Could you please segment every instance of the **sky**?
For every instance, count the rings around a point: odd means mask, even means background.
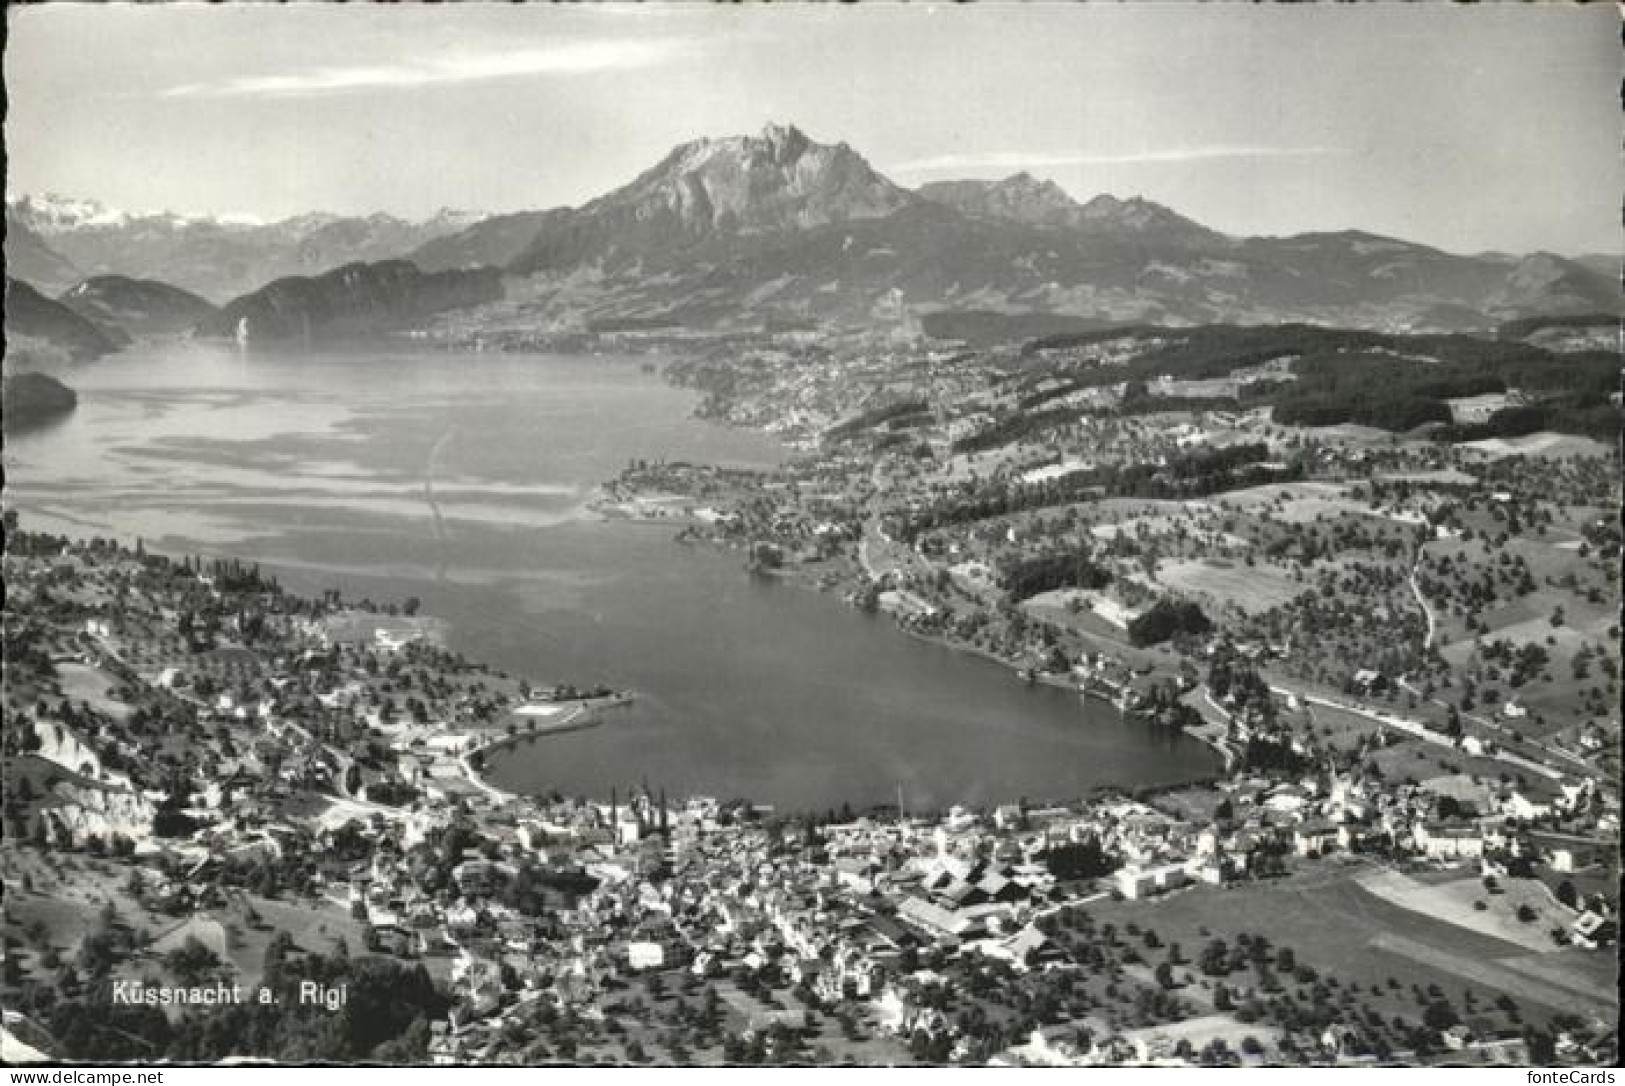
[[[769,122],[794,123],[818,141],[848,143],[899,184],[1027,172],[1053,179],[1076,197],[1145,195],[1220,231],[1258,236],[1355,227],[1459,251],[1615,252],[1621,247],[1620,14],[1611,6],[1123,4],[992,3],[976,5],[712,6],[693,3],[576,5],[48,5],[7,8],[8,194],[55,192],[129,209],[283,217],[315,210],[424,217],[442,206],[489,212],[579,204],[628,181],[686,139],[756,132]]]

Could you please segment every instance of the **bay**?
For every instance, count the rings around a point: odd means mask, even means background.
[[[676,544],[671,527],[597,521],[584,507],[593,487],[636,458],[767,466],[787,455],[769,438],[692,419],[693,395],[667,386],[642,358],[457,354],[393,350],[274,354],[188,344],[130,350],[63,375],[79,392],[79,408],[60,423],[6,442],[7,498],[32,528],[134,539],[162,552],[236,556],[261,562],[296,592],[332,588],[382,601],[415,596],[449,623],[452,648],[540,683],[608,684],[637,691],[635,705],[606,714],[602,727],[523,742],[492,765],[493,782],[519,791],[598,795],[644,783],[674,795],[701,793],[801,809],[903,801],[911,808],[1077,797],[1098,786],[1137,788],[1213,774],[1219,760],[1200,742],[1121,719],[1114,709],[1064,690],[1021,684],[1000,664],[913,638],[828,596],[746,574],[738,556]]]

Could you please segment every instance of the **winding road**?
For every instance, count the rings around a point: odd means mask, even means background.
[[[1426,634],[1424,642],[1424,652],[1432,648],[1437,632],[1437,622],[1435,612],[1420,589],[1416,579],[1423,555],[1419,548],[1416,560],[1408,577],[1409,586],[1424,614],[1426,622]]]

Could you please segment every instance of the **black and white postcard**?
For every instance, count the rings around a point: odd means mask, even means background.
[[[10,6],[5,53],[3,1052],[6,1064],[531,1066],[1610,1067],[1617,1060],[1621,708],[1621,30],[1612,5],[871,4],[47,4]]]

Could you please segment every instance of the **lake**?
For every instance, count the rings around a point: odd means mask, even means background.
[[[450,623],[450,647],[538,683],[607,684],[635,689],[639,699],[594,729],[523,742],[492,766],[492,781],[515,790],[602,796],[634,784],[801,809],[894,802],[900,790],[909,808],[1078,797],[1095,787],[1173,783],[1217,772],[1219,758],[1200,742],[1119,718],[1114,709],[1056,688],[1025,686],[1000,664],[913,638],[826,595],[748,575],[739,556],[675,543],[673,527],[597,521],[584,507],[593,487],[636,458],[771,466],[787,454],[769,438],[692,419],[693,393],[669,387],[638,358],[360,351],[282,355],[189,344],[131,350],[60,375],[79,392],[79,408],[59,423],[6,442],[7,497],[29,527],[81,536],[110,535],[170,554],[232,555],[260,562],[293,590],[311,595],[329,587],[382,602],[415,596]]]

